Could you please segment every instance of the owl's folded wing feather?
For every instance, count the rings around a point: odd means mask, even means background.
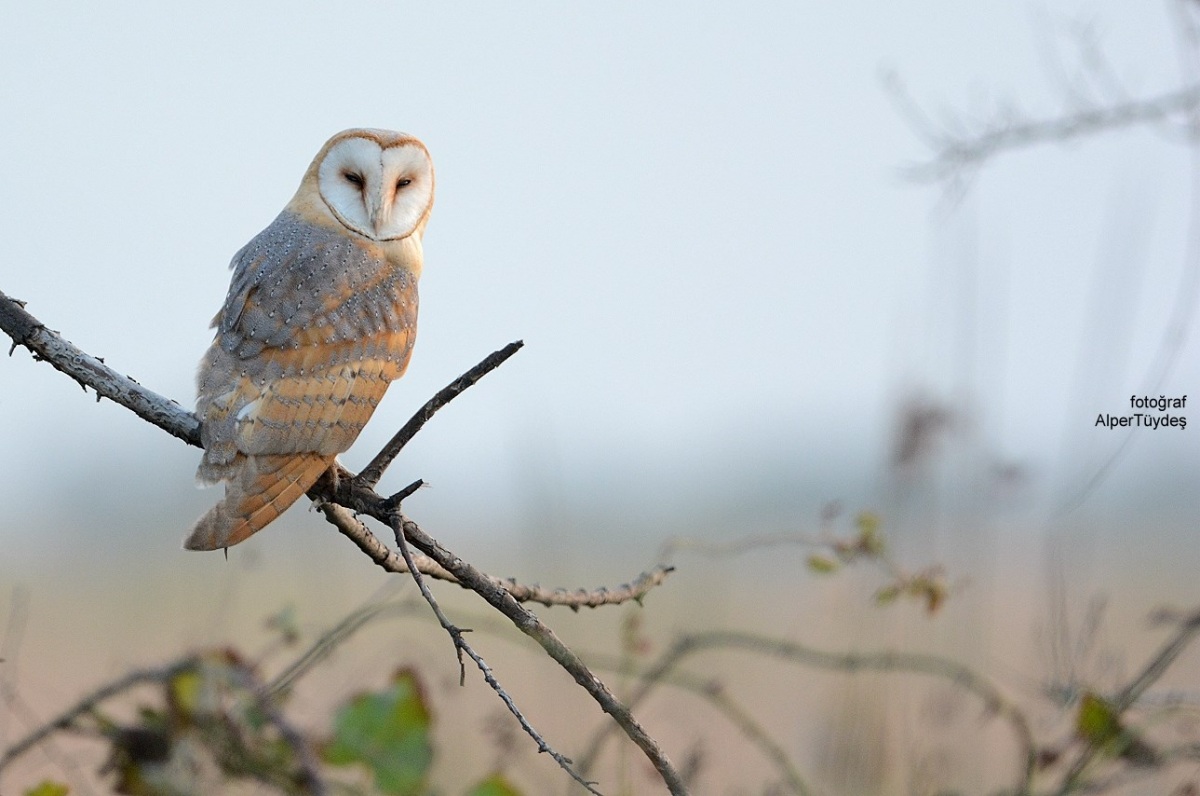
[[[335,235],[286,212],[234,257],[235,273],[229,297],[214,322],[219,332],[200,369],[198,409],[206,452],[198,475],[203,482],[227,479],[238,455],[316,453],[331,457],[347,449],[365,425],[390,383],[405,371],[415,338],[417,302],[416,280],[408,271],[392,267],[378,252],[343,235]]]

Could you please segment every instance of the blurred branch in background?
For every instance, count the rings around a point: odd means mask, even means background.
[[[658,550],[658,561],[671,562],[678,552],[687,552],[708,557],[725,558],[763,549],[796,546],[815,550],[805,559],[808,569],[817,574],[834,574],[844,567],[863,562],[871,563],[888,579],[873,595],[879,605],[889,604],[903,597],[921,602],[929,614],[935,614],[952,592],[940,565],[930,565],[915,572],[906,571],[893,557],[881,528],[883,520],[874,512],[862,511],[853,518],[854,534],[838,536],[827,527],[817,536],[789,532],[744,536],[715,541],[679,536],[668,539]],[[830,526],[840,512],[840,507],[831,504],[823,513],[823,525]]]
[[[1200,109],[1200,84],[1148,98],[1093,106],[1045,118],[1029,118],[1013,105],[999,105],[991,117],[980,121],[955,119],[939,124],[933,121],[912,98],[898,75],[890,72],[883,75],[884,86],[898,111],[933,153],[929,160],[906,167],[901,171],[906,178],[919,182],[938,182],[959,180],[969,176],[991,159],[1010,152],[1047,143],[1064,143],[1103,132],[1137,126],[1167,123]],[[1188,129],[1188,136],[1195,136],[1195,131]]]

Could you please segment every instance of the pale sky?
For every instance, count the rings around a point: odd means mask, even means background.
[[[345,461],[356,468],[435,390],[494,349],[520,337],[527,349],[434,420],[390,476],[396,488],[419,474],[436,485],[426,509],[440,516],[500,514],[497,524],[514,528],[537,501],[682,505],[699,490],[719,504],[721,485],[763,484],[804,496],[784,507],[806,523],[824,499],[877,500],[897,403],[911,393],[930,396],[969,416],[980,447],[1030,473],[1038,500],[1050,504],[1115,449],[1117,435],[1092,428],[1096,412],[1125,413],[1129,395],[1144,388],[1187,262],[1190,163],[1187,149],[1162,131],[1131,131],[1013,154],[986,166],[960,201],[901,179],[900,169],[929,155],[883,90],[882,72],[893,71],[934,119],[987,117],[1009,99],[1033,116],[1057,115],[1070,105],[1055,71],[1074,72],[1082,60],[1075,31],[1087,28],[1128,94],[1145,97],[1181,85],[1169,4],[1047,2],[1042,4],[536,3],[519,14],[492,4],[213,3],[7,3],[0,12],[1,288],[71,340],[157,391],[192,406],[194,368],[212,335],[207,324],[226,294],[230,256],[278,213],[326,137],[353,125],[403,129],[426,141],[437,167],[437,200],[427,237],[416,357]],[[124,480],[191,485],[197,454],[19,352],[0,362],[0,501],[10,507],[0,537],[24,538],[37,527],[35,504],[71,489],[120,494]],[[1186,431],[1139,434],[1114,474],[1115,482],[1183,483],[1198,473],[1199,410]],[[1200,335],[1192,328],[1162,394],[1200,397]],[[177,537],[216,492],[181,507]],[[176,549],[176,537],[143,540]]]

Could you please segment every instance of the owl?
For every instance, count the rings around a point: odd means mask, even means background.
[[[237,544],[268,524],[303,495],[355,440],[392,381],[404,374],[415,340],[418,303],[417,283],[423,264],[422,236],[434,201],[434,171],[425,144],[405,133],[353,128],[333,136],[313,159],[294,197],[276,219],[233,257],[231,288],[213,323],[216,337],[199,365],[197,410],[204,452],[196,477],[203,484],[225,483],[224,499],[198,520],[184,545],[189,550],[212,550]]]

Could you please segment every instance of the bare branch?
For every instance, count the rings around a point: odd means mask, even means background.
[[[1200,609],[1179,623],[1176,631],[1142,669],[1108,704],[1117,720],[1134,704],[1148,688],[1158,681],[1169,667],[1200,633]],[[1102,750],[1094,744],[1088,744],[1082,749],[1065,776],[1058,794],[1068,794],[1076,790],[1087,767]]]
[[[131,378],[117,374],[100,360],[85,353],[44,325],[24,309],[24,304],[0,292],[0,326],[14,341],[10,354],[19,345],[28,348],[37,359],[42,359],[72,378],[84,388],[92,387],[98,396],[105,397],[129,409],[145,420],[189,444],[200,447],[199,421],[195,416],[175,403],[143,387]]]
[[[132,671],[120,678],[100,687],[54,718],[7,748],[0,757],[0,770],[55,732],[69,728],[80,717],[94,710],[99,704],[132,688],[145,683],[164,682],[184,671],[195,667],[199,659],[193,656],[188,656],[162,667]]]
[[[488,684],[497,694],[524,730],[536,742],[539,752],[548,753],[570,777],[595,796],[603,796],[590,783],[582,778],[574,769],[571,761],[548,744],[521,712],[511,697],[494,676],[492,669],[465,640],[465,630],[454,625],[443,612],[425,583],[409,551],[403,528],[404,520],[398,510],[391,515],[391,523],[398,547],[424,599],[429,605],[442,628],[451,636],[460,665],[460,686],[466,681],[462,657],[464,653],[474,661]]]
[[[519,602],[535,602],[549,607],[564,606],[575,610],[640,601],[654,588],[662,584],[674,570],[672,566],[661,565],[642,573],[630,583],[622,584],[615,588],[601,587],[591,590],[578,589],[550,588],[519,583],[515,579],[486,576],[493,585],[506,591]],[[330,502],[320,502],[318,507],[330,522],[385,571],[402,574],[409,571],[404,559],[381,540],[345,506]],[[454,576],[432,559],[419,553],[412,553],[414,563],[422,574],[439,580],[458,583]]]
[[[523,341],[516,341],[495,352],[441,390],[423,406],[394,436],[358,476],[361,485],[373,488],[381,478],[383,473],[407,443],[438,410],[500,365],[523,347]]]
[[[1030,792],[1036,765],[1036,748],[1031,728],[1023,713],[985,678],[962,664],[934,656],[896,652],[862,653],[833,653],[817,650],[795,642],[733,631],[714,631],[682,636],[660,658],[658,662],[640,675],[642,683],[629,699],[630,709],[636,708],[686,657],[705,650],[738,649],[778,658],[802,665],[853,673],[868,671],[921,674],[946,680],[980,698],[988,711],[1006,720],[1011,727],[1023,760],[1015,792],[1022,794]],[[610,732],[598,734],[580,761],[580,770],[586,775],[596,760]]]
[[[458,581],[477,593],[506,616],[524,633],[540,644],[547,653],[575,679],[643,752],[655,767],[673,795],[687,794],[686,785],[656,741],[645,731],[626,706],[617,700],[605,684],[590,671],[578,656],[557,637],[555,633],[502,587],[461,559],[455,556],[426,534],[413,522],[404,518],[402,527],[405,538],[451,572]]]
[[[515,585],[486,575],[452,554],[412,522],[404,518],[401,527],[405,539],[412,543],[463,587],[472,590],[497,609],[534,640],[586,690],[644,752],[666,782],[671,794],[686,794],[686,786],[658,744],[608,689],[557,636],[508,591]],[[193,445],[199,446],[199,422],[192,414],[112,370],[47,329],[17,302],[0,293],[0,327],[19,343],[84,385],[138,413],[141,417]],[[364,513],[387,525],[400,513],[397,504],[376,494],[370,484],[342,470],[350,478],[322,478],[308,493],[335,526],[380,566],[391,571],[401,571],[402,562],[349,513]],[[516,342],[490,356],[435,397],[408,425],[416,424],[406,438],[403,428],[372,464],[379,474],[409,438],[436,410],[513,354],[521,345]],[[584,605],[612,604],[620,600],[605,590],[574,596],[566,592],[543,593],[535,587],[521,588],[529,599],[544,598],[547,604]],[[650,588],[662,582],[669,568],[645,576],[626,590],[624,599],[638,599]],[[413,558],[413,569],[434,568]]]

